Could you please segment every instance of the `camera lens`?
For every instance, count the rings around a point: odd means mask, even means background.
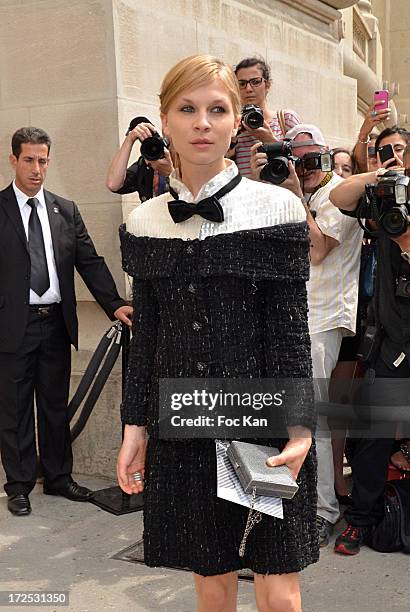
[[[140,152],[144,159],[151,161],[155,161],[160,159],[164,157],[164,150],[165,148],[164,141],[159,137],[152,136],[147,138],[141,143]]]
[[[277,185],[281,184],[289,175],[288,163],[288,159],[284,157],[276,157],[268,161],[268,162],[262,169],[260,175],[261,179]]]
[[[407,211],[406,207],[399,206],[401,207],[394,207],[389,211],[383,214],[379,219],[379,223],[381,228],[385,233],[389,235],[396,236],[403,234],[406,230],[408,225],[407,216]]]
[[[252,129],[257,129],[263,126],[263,117],[260,113],[253,111],[246,115],[245,121],[246,125]]]
[[[264,121],[263,114],[262,110],[258,107],[254,105],[245,105],[242,110],[242,120],[249,128],[253,129],[257,129],[263,126]]]

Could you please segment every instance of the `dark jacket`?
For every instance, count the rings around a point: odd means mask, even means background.
[[[97,254],[77,207],[74,203],[45,190],[44,193],[48,214],[62,302],[62,310],[68,334],[73,345],[78,348],[78,324],[76,309],[74,270],[77,269],[88,288],[109,318],[113,319],[113,312],[125,303],[118,293],[112,276],[103,258]],[[30,275],[30,258],[22,218],[12,185],[0,192],[0,352],[15,352],[21,344],[26,328],[29,309]]]
[[[148,426],[149,431],[155,435],[158,418],[158,383],[160,378],[268,378],[273,377],[311,379],[310,339],[308,334],[306,284],[309,272],[307,223],[291,223],[284,225],[217,235],[201,240],[190,240],[137,237],[121,229],[123,269],[134,278],[134,308],[133,335],[122,414],[124,423]],[[311,387],[301,385],[283,416],[286,425],[301,425],[313,429],[315,422]]]

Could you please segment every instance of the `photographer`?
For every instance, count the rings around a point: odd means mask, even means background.
[[[235,68],[235,73],[238,80],[242,105],[252,105],[260,110],[263,116],[262,126],[255,129],[249,126],[246,121],[242,120],[241,128],[234,142],[234,148],[230,150],[229,157],[234,157],[241,175],[252,178],[250,165],[251,147],[257,142],[272,143],[283,139],[287,131],[295,125],[301,123],[299,116],[292,110],[271,111],[267,105],[267,96],[272,84],[269,66],[262,58],[252,57],[243,59]]]
[[[155,160],[146,160],[141,156],[138,161],[127,167],[134,144],[138,139],[141,143],[157,134],[155,127],[147,121],[142,121],[135,124],[136,120],[146,118],[137,118],[131,122],[123,143],[112,161],[107,174],[106,185],[109,190],[115,193],[122,194],[132,193],[138,191],[141,202],[167,191],[166,179],[174,169],[170,153],[165,147],[162,158]]]
[[[378,227],[376,291],[372,306],[374,324],[367,335],[370,341],[365,357],[368,365],[366,385],[363,389],[366,393],[363,404],[375,412],[378,407],[387,407],[387,412],[378,417],[378,424],[382,427],[381,434],[372,438],[362,438],[357,441],[352,467],[353,477],[352,505],[345,512],[347,527],[336,540],[335,551],[344,554],[353,555],[359,552],[361,544],[371,536],[372,527],[383,518],[383,492],[388,470],[388,464],[394,441],[397,423],[394,419],[393,404],[401,403],[408,405],[410,366],[408,359],[410,352],[410,302],[407,289],[410,276],[410,234],[408,210],[410,190],[406,184],[410,166],[409,151],[409,134],[401,128],[385,129],[376,140],[380,168],[376,171],[351,177],[331,191],[331,201],[346,214],[369,219]],[[391,145],[393,156],[381,162],[381,152],[386,145]],[[403,189],[407,192],[403,202]],[[390,384],[388,379],[395,379]]]
[[[332,172],[332,158],[322,133],[315,125],[299,124],[287,132],[281,156],[279,145],[273,147],[274,151],[267,153],[260,149],[260,143],[252,147],[252,178],[268,180],[288,189],[301,198],[306,210],[311,243],[310,250],[311,265],[308,285],[309,327],[312,350],[313,375],[317,383],[317,399],[323,401],[328,400],[328,383],[338,358],[342,337],[355,334],[356,322],[358,283],[362,231],[354,220],[342,215],[328,199],[331,189],[345,180]],[[321,433],[316,440],[318,460],[318,496],[317,519],[321,547],[327,545],[335,523],[339,517],[339,508],[334,489],[334,474],[332,446],[325,417],[318,420]]]

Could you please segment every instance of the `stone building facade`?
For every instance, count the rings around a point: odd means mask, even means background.
[[[196,53],[212,53],[234,64],[247,55],[261,54],[271,64],[273,79],[271,108],[294,108],[305,121],[319,124],[330,145],[350,145],[354,142],[361,119],[376,90],[386,81],[395,93],[393,122],[399,118],[405,127],[410,115],[410,83],[408,67],[410,59],[410,2],[402,0],[129,0],[0,0],[0,187],[6,186],[12,176],[8,161],[11,134],[20,126],[37,125],[49,132],[53,141],[47,188],[76,201],[99,251],[105,256],[122,295],[128,291],[120,263],[117,228],[137,201],[134,195],[121,198],[110,193],[104,185],[106,171],[113,155],[121,142],[130,118],[136,115],[146,115],[158,124],[158,93],[163,73],[182,57]],[[115,459],[120,440],[119,408],[121,375],[118,363],[86,428],[74,446],[77,471],[111,477],[115,474]],[[109,323],[78,278],[78,305],[80,320],[80,352],[73,354],[73,387],[77,382],[99,338]]]

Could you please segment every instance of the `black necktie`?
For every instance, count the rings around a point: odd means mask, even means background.
[[[197,214],[208,220],[215,222],[222,222],[224,218],[223,210],[221,205],[219,199],[225,195],[235,187],[240,181],[242,177],[238,174],[226,185],[213,195],[207,198],[203,199],[196,203],[189,203],[178,199],[178,194],[170,187],[170,193],[177,200],[168,202],[168,206],[169,212],[174,222],[178,223],[186,220]]]
[[[34,198],[29,198],[26,203],[32,208],[30,215],[28,230],[28,242],[31,264],[30,287],[40,297],[46,292],[50,284],[43,234],[41,225],[37,210],[39,203],[38,199]]]

